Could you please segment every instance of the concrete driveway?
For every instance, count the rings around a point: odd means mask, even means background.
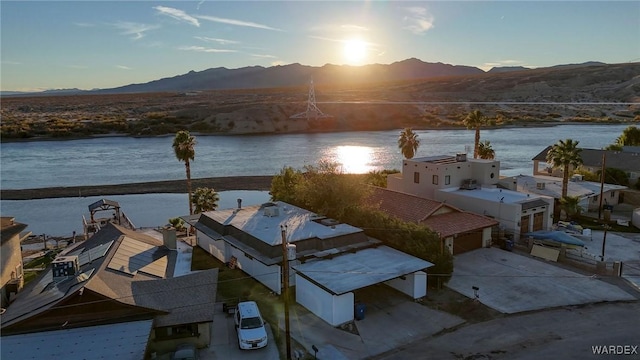
[[[210,348],[201,349],[199,353],[199,358],[203,360],[240,359],[271,360],[279,360],[279,352],[273,336],[271,326],[267,326],[267,332],[269,339],[267,347],[261,349],[251,350],[239,350],[238,343],[233,316],[225,314],[222,310],[222,304],[216,304],[216,310],[212,327],[212,336]]]
[[[595,278],[564,269],[550,263],[496,248],[482,248],[456,256],[454,260],[454,274],[446,286],[470,298],[474,298],[474,286],[479,288],[478,293],[480,302],[503,313],[513,313],[562,306],[608,301],[635,300],[635,297],[615,286],[604,282]]]
[[[640,233],[621,233],[608,231],[605,246],[605,261],[609,262],[620,261],[623,263],[622,272],[622,276],[634,286],[640,290]],[[592,231],[591,237],[585,241],[585,251],[596,256],[600,260],[604,239],[604,231]]]

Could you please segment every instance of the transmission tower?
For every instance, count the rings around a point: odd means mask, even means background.
[[[307,107],[306,111],[291,116],[290,118],[305,118],[308,120],[312,118],[314,119],[325,118],[329,118],[332,116],[322,112],[317,106],[316,103],[314,87],[313,81],[311,78],[308,98]]]

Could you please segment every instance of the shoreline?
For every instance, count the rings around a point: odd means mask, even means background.
[[[54,198],[77,197],[123,195],[162,193],[187,193],[186,179],[172,180],[134,183],[103,185],[56,187],[25,189],[0,189],[0,196],[1,200],[28,200]],[[192,189],[203,187],[213,188],[215,191],[246,190],[270,191],[273,175],[247,176],[215,177],[191,179]]]
[[[1,142],[10,143],[33,142],[42,141],[62,141],[87,140],[105,138],[151,138],[172,137],[176,135],[171,133],[166,134],[150,135],[134,135],[122,133],[110,133],[108,134],[97,134],[84,136],[66,137],[54,137],[46,136],[26,138],[3,138]],[[634,126],[636,122],[621,122],[617,121],[605,122],[591,122],[569,121],[554,122],[542,121],[538,123],[534,122],[526,122],[497,126],[484,126],[481,130],[488,130],[506,128],[527,128],[550,127],[569,125],[582,125],[586,126],[595,125],[623,125]],[[401,131],[402,128],[394,129],[349,130],[316,130],[281,132],[259,132],[237,133],[222,132],[218,133],[212,133],[190,132],[192,136],[251,136],[274,135],[304,134],[325,133],[355,132],[366,131]],[[418,126],[409,128],[416,130],[427,131],[450,130],[470,130],[463,126]]]

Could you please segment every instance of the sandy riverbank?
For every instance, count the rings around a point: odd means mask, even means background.
[[[139,194],[160,193],[187,193],[186,180],[174,180],[150,182],[107,185],[83,186],[55,187],[28,189],[4,189],[0,190],[0,197],[4,200],[22,200],[52,198],[121,195]],[[215,189],[216,191],[247,190],[269,191],[273,176],[236,176],[234,177],[216,177],[192,179],[192,188],[206,187]]]

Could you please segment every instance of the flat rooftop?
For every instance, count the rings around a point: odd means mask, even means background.
[[[281,225],[286,227],[287,242],[291,243],[312,238],[326,239],[338,236],[363,232],[362,229],[346,224],[336,222],[301,208],[282,202],[273,202],[266,204],[206,212],[202,214],[223,225],[230,225],[272,246],[282,244]],[[268,204],[273,206],[264,206]]]
[[[507,203],[512,204],[530,200],[539,199],[542,197],[534,194],[528,194],[505,189],[491,188],[482,188],[477,188],[479,189],[469,190],[454,188],[440,189],[440,191],[451,193],[458,193],[463,195],[469,197],[485,200]]]
[[[356,252],[337,256],[330,259],[325,259],[310,261],[293,267],[299,275],[319,285],[334,294],[338,295],[403,276],[418,271],[424,270],[434,265],[429,262],[386,246],[361,250]]]

